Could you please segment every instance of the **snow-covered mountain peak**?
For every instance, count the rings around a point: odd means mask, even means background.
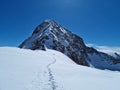
[[[59,51],[66,55],[70,58],[75,62],[78,64],[86,66],[91,66],[97,68],[103,69],[120,70],[120,59],[116,59],[113,57],[104,53],[100,52],[93,48],[87,47],[84,42],[82,38],[79,36],[73,33],[59,24],[53,20],[45,20],[33,31],[32,35],[21,44],[20,45],[19,47],[22,48],[34,50],[45,50],[46,46],[49,49],[51,49]]]
[[[47,22],[53,22],[55,20],[49,19],[47,19],[43,21]]]
[[[44,20],[43,23],[46,23],[50,26],[54,26],[52,27],[56,26],[59,26],[58,23],[57,24],[54,20],[50,19],[46,19],[48,20]]]
[[[65,29],[59,24],[54,21],[54,20],[49,19],[44,21],[38,26],[37,27],[34,31],[32,35],[35,34],[39,34],[37,33],[41,34],[41,33],[43,34],[48,33],[46,34],[50,33],[55,35],[54,32],[58,34],[59,33],[64,33],[62,34],[67,33]]]
[[[31,36],[22,43],[19,47],[22,48],[31,49],[33,50],[40,49],[44,50],[44,46],[48,47],[47,48],[56,50],[61,52],[68,56],[72,59],[77,63],[80,64],[89,66],[88,65],[86,56],[87,55],[82,52],[86,52],[85,49],[86,46],[85,45],[82,39],[78,36],[69,31],[63,27],[59,24],[52,20],[46,20],[40,24],[33,32]]]
[[[43,21],[46,22],[47,22],[51,24],[55,24],[56,22],[54,20],[50,19],[46,19],[46,20]]]

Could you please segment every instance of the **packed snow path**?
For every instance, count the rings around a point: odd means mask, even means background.
[[[49,82],[51,86],[52,90],[56,90],[57,86],[53,75],[52,71],[50,67],[51,65],[56,63],[56,60],[55,57],[53,62],[48,64],[47,66],[49,77]]]
[[[27,90],[34,90],[32,89],[37,90],[64,90],[60,88],[62,87],[59,87],[59,84],[58,86],[54,76],[54,73],[53,73],[51,68],[53,64],[54,65],[56,62],[56,58],[54,56],[56,55],[53,53],[46,53],[46,56],[49,56],[49,61],[44,67],[42,70],[40,69],[41,70],[37,69],[40,70],[36,72],[37,74],[33,77],[37,77],[33,79],[31,83],[31,85],[28,89],[27,87]]]

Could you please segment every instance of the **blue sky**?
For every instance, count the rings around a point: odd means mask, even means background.
[[[120,46],[120,38],[119,40],[120,32],[120,0],[0,0],[0,46],[17,46],[32,33],[36,26],[40,24],[43,20],[48,19],[53,19],[68,29],[82,37],[84,39],[85,43],[88,43],[97,45],[112,46],[110,47]]]

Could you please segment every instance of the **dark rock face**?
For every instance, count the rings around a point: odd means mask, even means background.
[[[20,48],[22,48],[34,50],[45,50],[45,46],[46,47],[49,49],[53,49],[59,51],[63,53],[73,60],[75,62],[78,64],[86,66],[90,66],[102,69],[119,70],[120,70],[120,60],[117,59],[117,60],[111,56],[104,53],[100,52],[93,48],[87,47],[84,43],[82,38],[71,32],[66,29],[52,20],[46,20],[38,26],[33,32],[31,36],[22,43],[19,47]]]
[[[86,47],[83,41],[80,37],[76,35],[64,28],[60,25],[55,22],[56,21],[51,20],[47,20],[45,21],[36,28],[32,34],[32,36],[27,39],[18,47],[23,48],[34,50],[39,49],[40,49],[44,50],[44,46],[45,46],[49,49],[53,49],[59,51],[63,53],[69,57],[73,60],[78,64],[79,64],[83,65],[88,66],[87,60],[86,56],[87,57],[86,51]]]

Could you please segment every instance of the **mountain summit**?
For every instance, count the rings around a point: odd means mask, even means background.
[[[62,26],[54,21],[55,20],[45,20],[33,31],[32,35],[21,44],[20,43],[19,48],[29,49],[34,50],[45,50],[45,48],[53,49],[59,51],[63,53],[73,60],[75,62],[80,65],[89,66],[90,66],[101,69],[119,70],[120,70],[120,60],[113,57],[104,53],[100,52],[93,48],[87,47],[84,43],[83,39],[79,36],[73,33]]]
[[[86,47],[82,39],[78,36],[69,31],[63,27],[59,24],[58,25],[55,21],[51,20],[46,20],[40,24],[34,31],[32,34],[32,36],[25,40],[19,47],[22,48],[31,49],[33,50],[40,49],[44,50],[45,47],[59,51],[63,53],[69,57],[77,63],[79,64],[88,66],[87,60],[86,56],[88,56],[84,53],[86,53]]]

